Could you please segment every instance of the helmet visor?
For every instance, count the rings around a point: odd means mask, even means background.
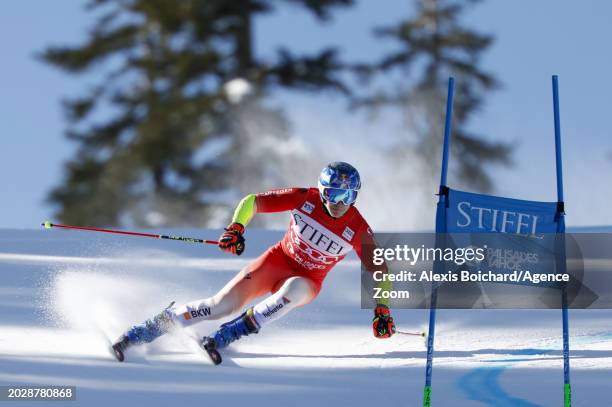
[[[349,205],[355,202],[357,198],[358,192],[357,190],[344,189],[334,188],[324,188],[322,191],[323,198],[333,204],[338,204],[336,203],[342,202],[347,205]]]

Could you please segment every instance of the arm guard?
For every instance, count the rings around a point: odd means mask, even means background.
[[[233,214],[232,223],[238,223],[246,227],[256,212],[255,195],[253,194],[249,194],[240,201]]]
[[[393,289],[393,283],[390,281],[385,281],[387,280],[383,281],[377,282],[377,287],[382,290],[380,291],[383,292],[391,292]],[[390,302],[389,298],[382,296],[384,297],[377,300],[377,304],[381,304],[386,306],[388,307],[390,306]]]

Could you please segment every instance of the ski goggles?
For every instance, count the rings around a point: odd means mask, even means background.
[[[323,188],[321,193],[324,199],[332,204],[336,204],[342,201],[345,205],[349,205],[355,202],[357,198],[358,192],[357,190],[346,189],[332,188]]]

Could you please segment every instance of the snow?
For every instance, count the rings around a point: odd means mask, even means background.
[[[242,78],[236,78],[229,81],[224,84],[224,90],[227,96],[231,103],[235,104],[239,103],[247,96],[253,92],[253,86],[246,80]]]
[[[129,352],[125,363],[117,363],[107,350],[109,342],[130,325],[153,315],[174,299],[179,303],[211,295],[248,262],[281,236],[280,232],[251,230],[247,231],[247,250],[241,258],[223,254],[213,246],[84,232],[53,230],[0,230],[0,385],[77,385],[77,401],[66,405],[115,406],[145,404],[149,406],[226,404],[256,406],[282,405],[293,406],[332,405],[370,406],[390,403],[411,406],[421,405],[426,351],[423,338],[397,335],[387,341],[372,338],[370,325],[371,311],[360,309],[359,264],[354,256],[337,266],[329,276],[319,297],[312,303],[297,310],[284,319],[243,340],[225,352],[222,366],[213,367],[191,338],[211,332],[221,320],[196,326],[194,331],[179,332]],[[433,376],[432,405],[437,406],[562,406],[563,388],[560,311],[439,310]],[[609,387],[612,382],[612,312],[605,310],[570,311],[573,405],[578,406],[609,406]],[[427,329],[428,311],[393,310],[396,321],[402,331],[419,331]],[[219,230],[174,230],[171,234],[216,239]]]

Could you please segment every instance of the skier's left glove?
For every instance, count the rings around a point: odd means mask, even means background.
[[[242,254],[245,248],[245,240],[243,234],[245,229],[243,225],[239,223],[232,223],[227,227],[222,235],[219,240],[219,248],[224,251],[227,251],[233,254],[240,255]]]
[[[373,332],[375,337],[383,339],[391,337],[396,331],[395,325],[392,317],[391,317],[389,308],[385,305],[379,303],[374,310],[373,327]]]

